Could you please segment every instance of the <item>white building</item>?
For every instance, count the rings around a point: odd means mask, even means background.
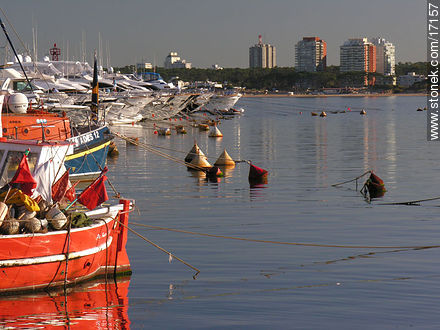
[[[383,38],[374,38],[370,40],[376,47],[376,72],[380,73],[384,75],[395,75],[395,46],[390,42]]]
[[[305,37],[295,45],[295,69],[300,72],[308,72],[325,71],[326,67],[327,47],[326,42],[317,37]]]
[[[170,52],[168,56],[166,58],[164,64],[164,69],[180,68],[191,69],[192,66],[191,63],[187,62],[179,57],[177,52]]]
[[[414,72],[409,72],[405,75],[399,76],[397,79],[397,84],[404,87],[409,87],[413,85],[418,82],[420,82],[426,80],[426,77],[423,75],[418,75]]]
[[[373,44],[369,42],[367,38],[357,38],[353,39],[350,39],[344,42],[344,43],[340,48],[340,71],[343,72],[357,71],[366,72],[376,72],[376,48]]]
[[[259,35],[259,42],[253,46],[249,48],[249,68],[272,68],[276,67],[276,48],[269,44],[263,44],[261,35]]]

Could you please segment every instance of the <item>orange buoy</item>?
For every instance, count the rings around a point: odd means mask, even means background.
[[[360,113],[360,115],[366,115],[366,112],[363,108]]]

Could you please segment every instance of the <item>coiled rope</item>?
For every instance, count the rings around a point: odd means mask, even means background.
[[[148,225],[139,223],[131,222],[132,225],[149,228],[157,230],[162,230],[175,232],[199,236],[218,238],[234,240],[247,241],[251,242],[284,245],[302,246],[311,247],[343,248],[352,249],[413,249],[415,250],[420,249],[439,248],[440,245],[404,246],[390,246],[356,245],[323,244],[315,243],[288,242],[265,240],[237,237],[195,232],[185,230],[163,227]]]

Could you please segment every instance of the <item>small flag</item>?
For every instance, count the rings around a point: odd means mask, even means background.
[[[24,154],[21,160],[17,170],[13,178],[10,182],[11,185],[13,183],[20,184],[21,190],[26,194],[30,196],[32,195],[33,191],[36,187],[37,183],[31,173],[29,167],[26,154]]]
[[[66,170],[59,180],[52,185],[52,200],[55,202],[59,202],[65,195],[69,187],[69,172],[70,171]]]
[[[82,192],[78,198],[78,202],[85,206],[90,210],[92,210],[107,200],[108,198],[107,192],[105,186],[105,182],[107,178],[105,174],[108,171],[106,166],[98,179],[97,179]]]
[[[65,197],[71,202],[73,202],[76,198],[76,193],[75,188],[79,181],[77,181],[72,185],[68,189],[65,194]]]

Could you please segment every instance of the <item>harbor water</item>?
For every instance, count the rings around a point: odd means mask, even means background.
[[[28,326],[42,325],[42,319],[54,319],[59,326],[79,324],[81,318],[97,319],[101,328],[210,329],[235,328],[246,329],[373,329],[410,328],[437,329],[440,325],[436,302],[440,294],[439,236],[440,232],[439,200],[424,202],[417,206],[389,204],[439,197],[439,144],[426,139],[426,111],[415,111],[426,106],[426,96],[391,96],[390,97],[242,98],[235,106],[245,108],[245,114],[221,121],[222,138],[208,138],[208,132],[189,126],[187,135],[157,136],[151,124],[112,128],[115,132],[139,138],[141,142],[161,147],[161,151],[182,160],[196,141],[212,164],[225,148],[234,160],[247,160],[269,171],[268,184],[250,185],[248,181],[249,164],[242,162],[217,180],[209,180],[180,164],[118,139],[119,158],[109,160],[108,178],[124,197],[136,199],[136,210],[130,215],[131,229],[198,269],[200,273],[193,279],[196,271],[130,232],[127,248],[133,270],[127,293],[112,306],[78,307],[74,313],[52,312],[23,313],[21,320]],[[367,177],[336,187],[331,185],[355,178],[371,169],[384,180],[387,191],[384,197],[368,201],[359,192]],[[328,117],[311,116],[311,112],[325,111]],[[81,306],[82,300],[71,300],[70,304]],[[0,324],[6,327],[8,318],[4,315]],[[165,228],[177,229],[185,232],[170,231]],[[364,108],[367,115],[359,115]]]

